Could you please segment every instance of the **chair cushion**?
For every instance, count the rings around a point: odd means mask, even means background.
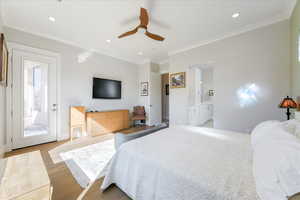
[[[137,115],[145,115],[145,108],[142,106],[137,106],[135,107],[134,108],[134,114]]]

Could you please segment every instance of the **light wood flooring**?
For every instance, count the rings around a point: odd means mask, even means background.
[[[21,154],[33,151],[40,150],[50,178],[53,189],[53,196],[52,200],[75,200],[83,189],[77,183],[73,177],[71,173],[67,167],[64,162],[57,164],[53,164],[53,163],[48,153],[48,151],[64,143],[65,142],[55,142],[53,143],[49,143],[21,149],[10,152],[5,154],[5,157]],[[118,188],[116,186],[112,186],[106,191],[102,193],[100,190],[100,186],[103,180],[98,180],[93,186],[87,194],[84,200],[130,200],[130,198]]]

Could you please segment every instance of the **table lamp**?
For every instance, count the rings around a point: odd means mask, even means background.
[[[286,98],[285,97],[281,103],[280,102],[279,108],[283,108],[285,109],[286,107],[287,111],[287,120],[290,120],[290,114],[291,116],[290,109],[294,109],[297,108],[297,104],[293,99],[288,96]]]

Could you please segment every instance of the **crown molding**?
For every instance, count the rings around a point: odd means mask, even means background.
[[[229,38],[245,33],[273,24],[289,19],[289,18],[287,15],[287,13],[283,13],[274,17],[271,19],[263,21],[258,23],[247,25],[244,27],[238,30],[217,38],[209,40],[205,40],[197,44],[188,46],[187,47],[172,51],[170,51],[168,52],[168,56],[172,56],[181,53],[203,46],[219,41]]]
[[[13,26],[10,26],[6,24],[4,24],[5,27],[17,30],[18,31],[24,32],[32,35],[48,39],[52,40],[68,45],[79,48],[85,51],[90,51],[90,48],[84,47],[73,42],[66,40],[61,39],[56,37],[50,36],[46,34],[38,33],[30,31],[28,31],[28,30]],[[106,52],[93,49],[93,52],[98,54],[103,55],[117,59],[123,61],[133,64],[139,65],[141,63],[137,61],[125,58],[121,56],[113,54]]]
[[[289,0],[287,3],[287,8],[285,12],[286,19],[287,18],[291,18],[292,15],[297,3],[297,0]]]
[[[161,65],[169,63],[169,59],[166,59],[161,61],[160,60],[159,65]]]
[[[143,62],[139,63],[140,66],[146,64],[154,64],[159,65],[161,64],[150,59],[145,59]]]
[[[139,63],[139,65],[150,64],[151,64],[152,60],[151,62],[151,59],[147,59],[143,60],[143,61]]]

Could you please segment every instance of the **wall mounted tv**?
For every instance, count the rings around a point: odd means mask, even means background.
[[[121,81],[112,80],[106,79],[97,78],[93,78],[93,99],[121,99]]]

